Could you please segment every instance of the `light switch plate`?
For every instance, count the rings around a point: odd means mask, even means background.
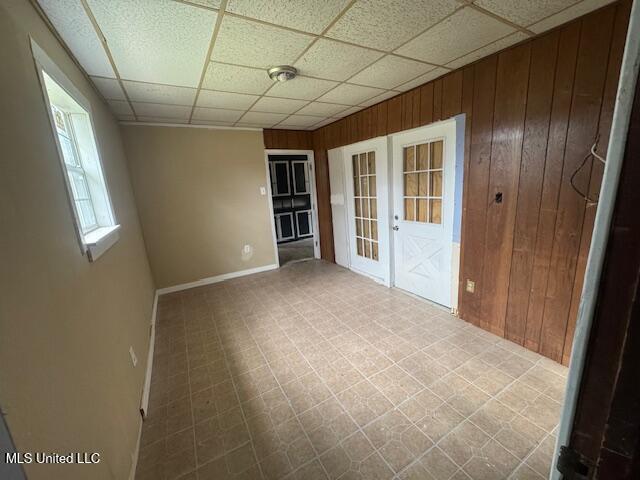
[[[470,293],[474,293],[475,291],[475,282],[471,280],[467,279],[466,284],[466,291]]]

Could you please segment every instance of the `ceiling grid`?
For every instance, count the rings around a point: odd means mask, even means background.
[[[613,0],[404,0],[298,0],[295,8],[286,0],[34,0],[120,120],[129,121],[311,130],[418,86],[472,62],[605,5]],[[288,63],[298,69],[298,77],[282,84],[268,79],[267,68]]]

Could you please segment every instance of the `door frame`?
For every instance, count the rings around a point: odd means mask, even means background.
[[[265,163],[266,183],[266,192],[268,203],[275,257],[278,268],[280,267],[280,263],[275,222],[274,213],[269,162],[269,155],[306,155],[310,163],[309,176],[311,192],[311,207],[314,250],[314,259],[321,259],[318,211],[317,204],[318,206],[315,170],[314,150],[276,149],[265,149],[265,154],[264,159]]]
[[[444,120],[431,123],[414,128],[395,132],[387,135],[388,142],[389,216],[389,221],[393,224],[394,207],[393,203],[395,192],[393,181],[393,139],[407,133],[417,132],[436,126],[447,124],[454,124],[455,131],[454,148],[455,152],[454,171],[454,191],[452,195],[452,201],[454,202],[452,248],[451,271],[451,290],[450,307],[444,307],[457,317],[459,294],[460,262],[461,234],[464,180],[464,151],[466,114],[462,113]],[[390,256],[390,286],[401,290],[413,296],[413,293],[400,288],[395,285],[395,240],[390,223],[389,231],[390,241],[389,246],[390,252],[394,252]],[[442,306],[424,297],[416,295],[416,297],[437,305]]]
[[[380,136],[343,146],[339,148],[342,157],[343,175],[343,186],[348,258],[349,262],[349,269],[368,277],[388,287],[392,287],[392,279],[391,264],[392,258],[390,220],[391,222],[390,205],[391,197],[390,188],[389,136]],[[383,274],[379,277],[362,270],[353,265],[353,256],[351,250],[351,240],[355,233],[355,227],[352,221],[353,203],[353,183],[351,157],[356,151],[364,149],[375,150],[377,163],[380,153],[384,155],[385,167],[380,173],[386,176],[386,181],[376,182],[377,187],[378,229],[379,259]],[[385,192],[387,197],[385,202],[380,201],[380,192]],[[376,175],[378,180],[378,169]]]

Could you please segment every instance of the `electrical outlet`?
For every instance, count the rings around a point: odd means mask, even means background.
[[[133,366],[136,367],[138,362],[138,360],[134,350],[132,346],[130,346],[129,352]]]
[[[260,188],[260,193],[262,196],[266,195],[266,187],[262,186]]]
[[[466,291],[470,293],[474,293],[475,291],[475,282],[471,280],[467,279],[466,284]]]
[[[244,245],[243,249],[243,253],[247,254],[251,253],[251,246],[249,245]]]

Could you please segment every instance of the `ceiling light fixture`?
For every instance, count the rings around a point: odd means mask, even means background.
[[[274,81],[283,82],[290,80],[296,77],[297,73],[297,69],[291,66],[285,65],[273,67],[268,70],[269,77]]]

